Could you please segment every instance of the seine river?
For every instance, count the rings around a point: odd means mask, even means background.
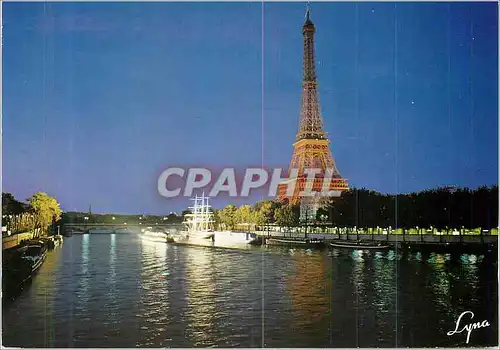
[[[393,251],[377,252],[345,250],[323,251],[253,248],[249,250],[232,250],[217,248],[180,246],[147,242],[133,233],[78,235],[65,239],[63,246],[49,253],[39,273],[17,299],[3,307],[3,345],[19,347],[303,347],[381,347],[492,346],[498,344],[498,322],[497,265],[484,262],[484,256],[464,255],[460,256],[411,254],[403,257]],[[465,324],[487,320],[490,326],[472,331],[468,345],[466,331],[448,337],[447,332],[454,330],[457,319],[463,311],[472,311],[475,319],[465,316],[459,331]]]

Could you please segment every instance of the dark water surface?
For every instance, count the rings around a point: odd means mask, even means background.
[[[21,347],[272,347],[403,347],[467,346],[465,332],[448,337],[447,332],[453,330],[458,316],[465,311],[474,311],[474,319],[467,318],[465,323],[487,320],[491,326],[472,331],[468,346],[498,345],[497,267],[478,256],[421,255],[414,253],[403,257],[400,253],[339,250],[331,252],[256,248],[246,251],[169,245],[144,241],[135,234],[95,234],[66,238],[63,246],[50,253],[40,271],[31,284],[14,302],[3,306],[3,345]]]

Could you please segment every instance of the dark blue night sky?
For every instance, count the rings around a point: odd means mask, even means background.
[[[187,207],[188,199],[168,200],[159,196],[156,189],[159,172],[172,165],[225,166],[288,166],[298,125],[302,71],[302,27],[306,3],[74,3],[3,3],[3,189],[23,200],[35,192],[44,191],[56,197],[64,210],[87,210],[90,203],[95,212],[148,213],[160,214]],[[444,185],[476,187],[498,183],[498,12],[496,3],[374,3],[311,3],[311,18],[316,26],[316,57],[320,100],[325,126],[340,173],[355,187],[365,187],[387,193],[409,192]],[[226,205],[228,200],[217,200],[215,206]],[[231,201],[239,204],[250,200]]]

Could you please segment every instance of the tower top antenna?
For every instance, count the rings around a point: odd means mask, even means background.
[[[311,20],[310,19],[310,13],[309,2],[306,6],[306,10],[305,19],[304,27],[309,26],[313,26],[313,24]]]

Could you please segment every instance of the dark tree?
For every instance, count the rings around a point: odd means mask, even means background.
[[[442,187],[430,190],[426,190],[416,193],[393,195],[382,194],[362,188],[358,189],[354,188],[342,193],[341,197],[332,199],[324,209],[329,213],[333,226],[360,227],[390,227],[397,228],[434,227],[440,229],[465,227],[471,229],[475,228],[490,229],[498,226],[498,186],[491,187],[481,187],[475,190],[464,188],[458,188]]]
[[[10,193],[2,193],[2,215],[17,215],[30,210],[30,208],[28,204],[19,201],[15,199],[15,197]]]

